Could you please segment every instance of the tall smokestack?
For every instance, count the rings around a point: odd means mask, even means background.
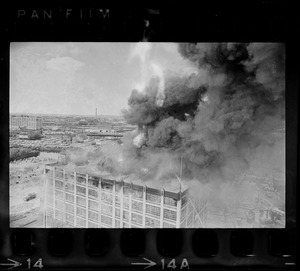
[[[97,109],[96,107],[95,114],[95,118],[97,118]]]

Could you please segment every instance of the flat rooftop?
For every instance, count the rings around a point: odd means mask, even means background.
[[[85,166],[78,166],[71,164],[66,164],[59,162],[53,163],[47,164],[45,165],[51,167],[64,168],[68,171],[71,172],[71,171],[83,174],[87,174],[91,176],[100,177],[104,179],[114,180],[118,182],[124,181],[124,182],[129,184],[131,183],[135,185],[143,186],[147,186],[148,188],[152,188],[160,190],[165,189],[163,190],[175,193],[182,192],[188,189],[187,183],[183,179],[180,186],[179,180],[175,177],[171,179],[165,180],[143,180],[135,176],[131,175],[115,175],[110,173],[93,170]]]

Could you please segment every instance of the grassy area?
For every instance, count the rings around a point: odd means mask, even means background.
[[[25,159],[30,157],[34,157],[38,156],[40,152],[36,150],[34,150],[27,148],[10,148],[10,161],[20,160],[21,159]]]

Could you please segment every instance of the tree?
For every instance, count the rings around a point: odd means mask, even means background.
[[[42,137],[41,133],[38,131],[34,131],[36,132],[30,132],[28,136],[29,139],[32,140],[40,140]]]

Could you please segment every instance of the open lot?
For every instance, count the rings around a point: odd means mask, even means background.
[[[42,227],[43,223],[44,189],[44,185],[43,174],[44,164],[57,161],[58,154],[53,153],[40,153],[39,156],[17,161],[10,163],[10,227]]]

